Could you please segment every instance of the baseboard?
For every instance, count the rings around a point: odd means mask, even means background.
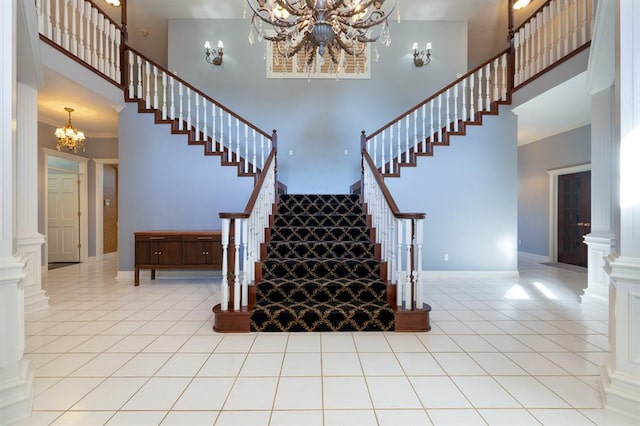
[[[223,277],[221,271],[201,270],[170,270],[156,269],[156,279],[170,279],[175,280],[200,278],[213,279],[219,279]],[[118,271],[116,278],[119,281],[123,280],[134,281],[134,271]],[[140,280],[151,280],[151,270],[140,270]]]
[[[518,253],[518,257],[524,260],[525,260],[538,263],[549,262],[551,261],[549,256],[540,255],[532,253],[525,252],[523,251],[519,251]]]
[[[520,273],[516,270],[512,271],[423,271],[421,274],[421,278],[425,279],[444,278],[470,277],[491,278],[517,278]]]

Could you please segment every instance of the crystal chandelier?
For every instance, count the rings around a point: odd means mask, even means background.
[[[317,57],[321,64],[327,51],[332,62],[339,66],[344,62],[344,54],[359,56],[365,52],[366,43],[376,42],[380,39],[387,47],[391,43],[387,19],[396,6],[396,0],[386,0],[388,7],[384,8],[385,0],[246,0],[253,12],[252,23],[249,39],[253,44],[255,32],[259,40],[265,39],[274,43],[277,52],[287,58],[291,58],[299,53],[303,54],[309,67]],[[272,27],[269,31],[263,27],[264,22]]]
[[[78,130],[71,125],[71,113],[75,110],[66,106],[64,110],[68,112],[68,122],[63,128],[57,128],[54,134],[58,139],[56,148],[59,152],[63,148],[67,148],[75,154],[80,146],[84,152],[84,144],[85,136],[83,132]]]

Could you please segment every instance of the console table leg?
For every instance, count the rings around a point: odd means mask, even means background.
[[[151,279],[154,280],[156,276],[156,269],[151,269]]]
[[[139,286],[139,268],[137,267],[135,267],[134,278],[134,286]]]

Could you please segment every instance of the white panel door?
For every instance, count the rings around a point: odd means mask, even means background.
[[[78,176],[74,174],[49,174],[48,179],[48,262],[80,262],[79,236],[79,209],[78,186]]]

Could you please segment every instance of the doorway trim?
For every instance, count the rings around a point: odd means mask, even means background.
[[[55,157],[67,159],[78,163],[78,174],[80,182],[79,187],[80,219],[80,242],[81,246],[79,251],[81,263],[87,260],[88,256],[88,201],[87,166],[89,159],[84,157],[47,148],[42,148],[44,155],[44,167],[46,172],[44,179],[44,212],[45,234],[46,238],[44,252],[44,265],[48,265],[48,243],[49,239],[47,221],[48,223],[48,180],[47,178],[49,170],[49,157]]]
[[[119,165],[119,161],[116,157],[115,159],[93,159],[96,165],[95,170],[95,186],[94,190],[95,196],[95,212],[94,223],[96,224],[95,237],[95,260],[99,261],[104,258],[104,249],[103,245],[104,241],[104,234],[101,229],[103,221],[103,206],[104,190],[103,186],[104,182],[104,167],[107,165]]]
[[[558,246],[557,246],[558,230],[558,176],[563,175],[588,171],[591,171],[591,163],[583,164],[555,169],[546,170],[549,175],[549,238],[549,262],[557,262],[558,258]]]

